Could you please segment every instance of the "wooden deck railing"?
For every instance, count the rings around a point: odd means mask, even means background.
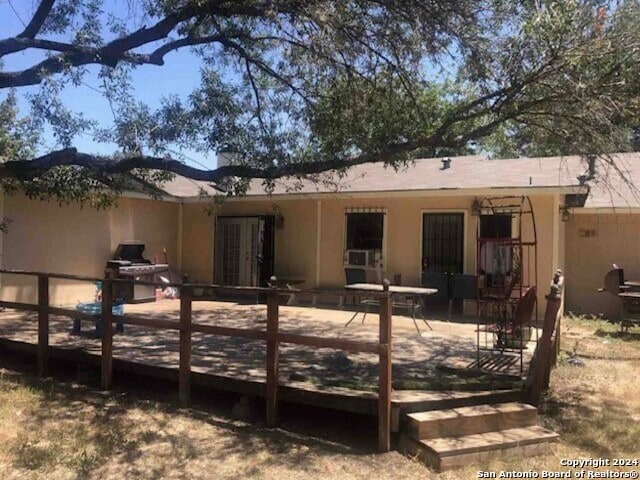
[[[279,331],[279,314],[280,296],[290,295],[296,291],[273,288],[231,287],[205,284],[144,282],[131,280],[93,277],[55,273],[0,269],[0,274],[20,275],[37,277],[37,304],[17,302],[0,301],[1,307],[38,313],[38,371],[40,375],[47,375],[49,366],[49,315],[56,315],[95,321],[100,317],[102,325],[101,344],[101,387],[106,390],[111,389],[113,374],[113,322],[158,329],[179,331],[178,399],[181,406],[189,405],[191,388],[191,337],[194,332],[210,335],[236,337],[266,342],[266,424],[271,427],[277,425],[279,376],[279,343],[285,343],[320,348],[329,348],[358,353],[378,354],[379,372],[378,399],[378,447],[381,452],[390,451],[391,411],[391,355],[392,301],[386,280],[383,292],[348,292],[348,296],[374,298],[380,301],[379,337],[377,342],[370,342],[302,335]],[[193,289],[201,287],[211,289],[215,292],[248,292],[267,295],[267,317],[266,330],[240,329],[192,322]],[[127,314],[113,315],[113,288],[116,283],[137,284],[162,287],[172,286],[180,290],[180,307],[179,322]],[[68,308],[55,307],[49,304],[49,284],[51,279],[71,280],[90,282],[102,281],[102,294],[101,315],[92,315]]]
[[[529,374],[525,382],[526,399],[535,406],[539,404],[542,394],[549,386],[551,369],[556,365],[558,355],[560,351],[561,333],[561,327],[564,308],[564,277],[559,269],[554,276],[549,293],[546,297],[547,302],[542,333],[537,343],[530,366]]]

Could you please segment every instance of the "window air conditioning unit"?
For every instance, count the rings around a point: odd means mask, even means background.
[[[381,261],[381,252],[374,250],[346,250],[346,263],[352,266],[375,267],[377,263]]]

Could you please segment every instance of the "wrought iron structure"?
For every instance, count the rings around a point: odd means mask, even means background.
[[[532,202],[528,196],[506,196],[502,197],[490,197],[474,202],[474,213],[478,216],[477,243],[477,359],[480,366],[482,352],[505,354],[505,352],[519,360],[521,373],[523,369],[523,352],[534,331],[537,341],[537,328],[531,328],[538,325],[536,302],[537,272],[537,236],[535,218]]]

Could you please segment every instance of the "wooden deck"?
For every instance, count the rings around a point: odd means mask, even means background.
[[[392,337],[393,383],[392,403],[396,428],[399,411],[412,411],[466,404],[474,399],[489,398],[494,392],[443,391],[447,376],[436,367],[450,358],[466,358],[473,362],[476,354],[475,325],[431,320],[432,332],[419,322],[423,332],[419,335],[410,317],[394,315]],[[330,349],[280,344],[279,396],[282,401],[308,404],[373,415],[377,414],[378,363],[376,354],[344,352]],[[191,366],[193,384],[255,396],[264,396],[266,378],[264,341],[199,334],[193,332]],[[179,332],[126,325],[125,332],[115,335],[113,345],[114,370],[119,371],[133,371],[153,377],[178,381]],[[280,332],[359,341],[376,341],[378,337],[378,319],[376,315],[368,316],[364,324],[358,319],[345,328],[345,324],[352,315],[352,311],[292,306],[280,306]],[[51,314],[49,340],[52,357],[100,365],[101,341],[95,337],[93,322],[83,321],[83,334],[71,334],[72,319]],[[267,316],[265,305],[207,301],[193,303],[193,321],[197,323],[243,329],[264,330]],[[0,314],[0,347],[35,353],[38,338],[37,313],[6,310]],[[179,318],[179,301],[164,300],[159,302],[126,306],[126,313],[153,319],[174,321]]]

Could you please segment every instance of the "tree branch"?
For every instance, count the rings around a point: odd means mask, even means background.
[[[288,79],[284,77],[260,59],[254,57],[240,44],[231,40],[227,36],[218,42],[228,48],[236,51],[239,56],[246,62],[252,64],[275,80],[281,82],[304,101],[309,103],[309,100],[303,92]]]
[[[174,159],[144,156],[138,156],[121,159],[115,159],[78,152],[74,147],[55,151],[32,160],[23,160],[11,161],[0,164],[0,179],[14,178],[23,181],[29,181],[56,167],[65,166],[74,166],[99,171],[106,174],[116,174],[128,172],[134,169],[148,169],[169,172],[195,180],[215,183],[229,177],[269,179],[322,173],[327,171],[346,168],[367,163],[392,161],[398,155],[425,145],[404,143],[389,146],[385,151],[345,158],[341,157],[325,160],[258,167],[246,165],[228,165],[212,170],[197,169]],[[264,164],[270,163],[264,158]]]
[[[211,35],[213,36],[199,37],[187,37],[174,41],[166,43],[148,55],[149,59],[146,63],[162,66],[164,63],[164,56],[172,51],[188,46],[193,46],[197,45],[215,43],[226,37],[225,35]],[[138,58],[145,57],[142,55],[138,55]]]
[[[78,45],[34,39],[50,12],[55,0],[43,0],[31,21],[19,36],[0,40],[0,57],[30,48],[38,48],[62,53],[23,70],[11,72],[0,72],[0,88],[18,87],[39,84],[47,74],[59,73],[70,67],[92,64],[100,64],[113,67],[120,62],[128,62],[139,64],[163,65],[163,56],[180,47],[219,42],[226,37],[222,34],[202,37],[189,36],[163,45],[149,55],[135,53],[133,49],[164,39],[179,25],[190,20],[215,15],[230,16],[234,15],[249,16],[263,16],[268,7],[241,2],[228,2],[221,0],[212,0],[201,2],[191,2],[171,13],[150,27],[144,27],[114,40],[99,48],[91,48]],[[258,60],[252,58],[240,45],[234,43],[226,45],[235,48],[243,58],[249,58],[252,63],[262,70],[268,70],[268,66]],[[278,6],[278,13],[293,13],[305,7],[292,2]],[[276,75],[280,81],[284,81],[283,77]]]
[[[247,59],[245,59],[245,64],[246,72],[252,88],[254,94],[256,105],[256,114],[259,125],[263,134],[266,134],[266,129],[263,121],[262,114],[262,108],[260,94],[251,71],[251,65]]]
[[[38,8],[29,23],[22,32],[18,36],[18,38],[29,38],[33,39],[38,34],[51,10],[56,0],[42,0],[40,3]]]
[[[164,56],[170,52],[186,46],[190,46],[220,42],[228,37],[224,35],[213,35],[205,37],[187,37],[167,43],[149,54],[141,54],[126,52],[115,52],[111,49],[106,47],[98,48],[90,48],[56,42],[52,42],[44,40],[28,40],[10,39],[4,44],[0,41],[0,57],[5,48],[11,49],[11,45],[16,43],[22,46],[27,45],[36,48],[66,52],[58,56],[51,57],[25,70],[13,72],[0,72],[0,88],[40,84],[43,74],[58,72],[69,66],[80,66],[90,64],[99,64],[113,66],[122,61],[138,65],[147,64],[162,66],[164,62]],[[25,48],[19,48],[11,51],[19,51]]]
[[[76,45],[60,42],[41,39],[36,39],[20,37],[13,38],[10,38],[0,41],[0,57],[9,54],[22,51],[29,48],[33,48],[51,51],[64,52],[73,52],[78,51],[81,49]]]

